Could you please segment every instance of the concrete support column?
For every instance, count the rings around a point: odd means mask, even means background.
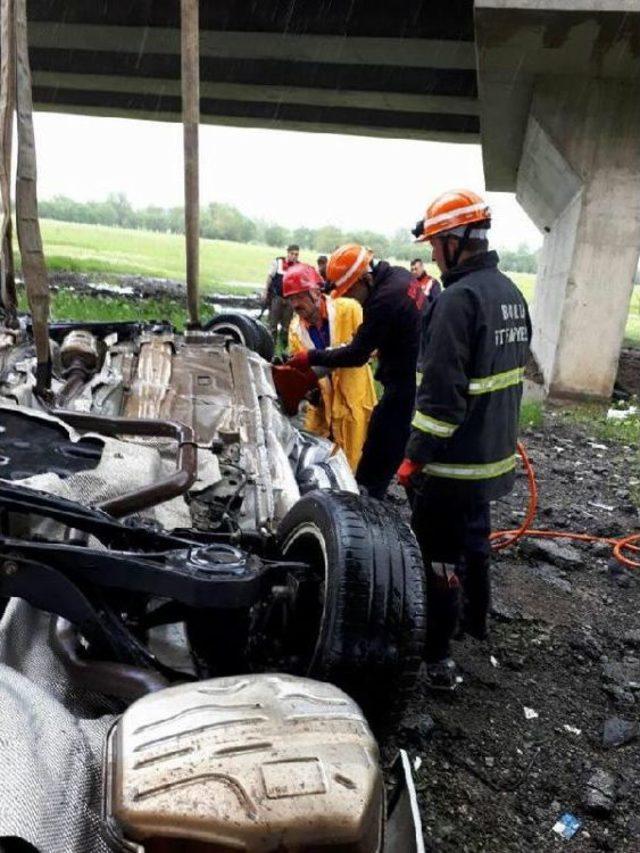
[[[558,77],[536,79],[517,178],[517,197],[525,210],[545,235],[535,295],[533,350],[543,374],[547,391],[553,396],[609,397],[613,386],[629,308],[633,277],[640,252],[640,96],[632,81]]]

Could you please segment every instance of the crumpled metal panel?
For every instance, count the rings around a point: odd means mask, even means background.
[[[261,853],[272,851],[340,851],[344,853],[376,853],[380,850],[383,813],[383,787],[377,745],[360,710],[346,694],[331,685],[285,675],[249,675],[218,679],[166,689],[137,701],[125,713],[112,733],[108,758],[108,816],[115,835],[143,845],[146,838],[195,839],[213,844],[219,852],[240,850]]]
[[[43,853],[108,853],[112,849],[108,844],[101,812],[102,780],[102,757],[106,735],[115,718],[115,704],[72,683],[64,666],[54,653],[49,639],[52,617],[17,599],[11,599],[0,621],[0,710],[1,730],[0,799],[0,838],[16,836]]]
[[[13,483],[90,505],[127,493],[132,489],[141,488],[162,478],[175,467],[174,462],[163,460],[157,448],[140,439],[134,443],[88,433],[85,438],[98,438],[103,446],[99,462],[63,477],[54,471],[36,474],[22,479],[13,479]],[[167,529],[190,526],[191,518],[185,499],[178,497],[144,511],[141,515],[156,521]],[[66,535],[66,526],[47,518],[17,515],[12,521],[13,535],[37,534],[56,539],[63,539]],[[25,420],[25,431],[29,430],[28,421],[51,423],[68,435],[70,444],[78,442],[79,433],[52,415],[4,403],[0,407],[0,421],[4,412],[17,413]],[[203,488],[212,484],[219,476],[219,469],[214,459],[199,474],[198,487]],[[0,464],[0,476],[3,470]]]
[[[124,416],[132,418],[155,418],[175,420],[193,428],[199,444],[209,444],[220,433],[233,433],[233,384],[228,353],[219,336],[209,335],[212,341],[190,344],[170,333],[159,335],[149,335],[142,338],[133,380],[124,405]]]
[[[220,478],[220,466],[239,466],[247,476],[237,520],[242,529],[274,529],[303,492],[315,488],[336,488],[356,492],[357,486],[343,454],[331,442],[315,437],[309,442],[281,412],[271,374],[271,365],[257,354],[214,333],[205,331],[187,338],[165,331],[158,334],[144,333],[137,342],[105,340],[109,347],[100,370],[71,402],[70,409],[131,418],[154,418],[175,420],[193,428],[199,445],[198,460],[200,475],[197,489],[201,490]],[[0,352],[0,391],[25,407],[39,407],[33,394],[35,361],[22,346],[8,359]],[[176,452],[173,443],[160,440],[144,441],[158,448],[164,460],[170,465]],[[61,385],[54,380],[53,390],[59,392]],[[213,442],[217,445],[214,456],[210,449]]]
[[[137,364],[136,375],[124,405],[124,417],[133,418],[161,419],[167,416],[162,412],[170,409],[170,402],[166,399],[170,392],[170,385],[172,373],[173,334],[158,336],[150,336],[141,343]]]
[[[234,462],[242,467],[248,478],[239,520],[242,526],[258,529],[276,523],[301,496],[287,455],[294,443],[294,431],[277,408],[275,391],[270,374],[270,365],[256,354],[239,345],[227,346],[223,338],[214,334],[205,335],[194,344],[169,334],[143,338],[132,385],[125,402],[124,414],[128,417],[164,418],[179,421],[194,428],[198,444],[207,446],[219,438],[227,448],[235,447]]]

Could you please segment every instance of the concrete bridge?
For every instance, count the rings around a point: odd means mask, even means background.
[[[607,396],[611,391],[640,247],[640,1],[636,0],[400,0],[390,3],[355,0],[277,0],[248,3],[220,0],[200,3],[201,51],[201,119],[211,123],[473,143],[481,142],[487,189],[512,191],[545,236],[536,294],[534,350],[551,394]],[[29,38],[36,108],[89,114],[176,120],[181,116],[179,6],[178,0],[100,0],[29,0]]]

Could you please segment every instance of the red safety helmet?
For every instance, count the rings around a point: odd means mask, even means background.
[[[338,298],[346,294],[367,271],[373,257],[373,252],[362,245],[352,243],[341,246],[332,253],[327,264],[327,277],[333,284],[334,288],[331,292],[332,299]]]
[[[296,263],[286,270],[283,277],[282,290],[283,297],[289,297],[298,294],[322,288],[325,283],[315,267],[305,263]]]
[[[487,203],[479,195],[472,191],[463,189],[445,192],[436,198],[427,208],[423,220],[418,222],[413,232],[417,242],[427,241],[433,237],[464,228],[475,223],[479,223],[479,229],[488,228],[491,220],[491,212]]]

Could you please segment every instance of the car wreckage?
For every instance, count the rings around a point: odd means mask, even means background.
[[[406,753],[384,779],[375,736],[403,709],[421,661],[425,624],[424,570],[413,534],[392,508],[360,495],[344,455],[330,441],[304,434],[286,416],[305,383],[285,383],[287,366],[272,367],[273,343],[263,326],[244,315],[218,315],[204,328],[199,317],[198,243],[199,2],[181,0],[180,31],[185,183],[186,331],[180,335],[169,323],[50,323],[48,278],[38,222],[37,181],[26,1],[0,2],[0,301],[0,699],[0,853],[104,853],[115,850],[142,853],[333,851],[344,853],[408,853],[424,850]],[[19,317],[13,258],[11,181],[14,116],[17,135],[15,222],[29,313]]]
[[[360,495],[343,453],[330,441],[303,433],[284,415],[272,377],[272,344],[264,327],[245,315],[218,315],[207,327],[178,334],[168,323],[54,323],[49,326],[52,372],[48,394],[38,393],[35,349],[27,321],[0,334],[0,607],[0,692],[4,769],[0,781],[0,846],[14,838],[46,851],[275,850],[407,851],[421,849],[412,789],[400,784],[397,808],[386,810],[378,750],[370,729],[380,731],[403,709],[420,665],[425,627],[425,595],[421,557],[410,529],[389,506]],[[406,781],[408,766],[404,755],[397,765]]]

